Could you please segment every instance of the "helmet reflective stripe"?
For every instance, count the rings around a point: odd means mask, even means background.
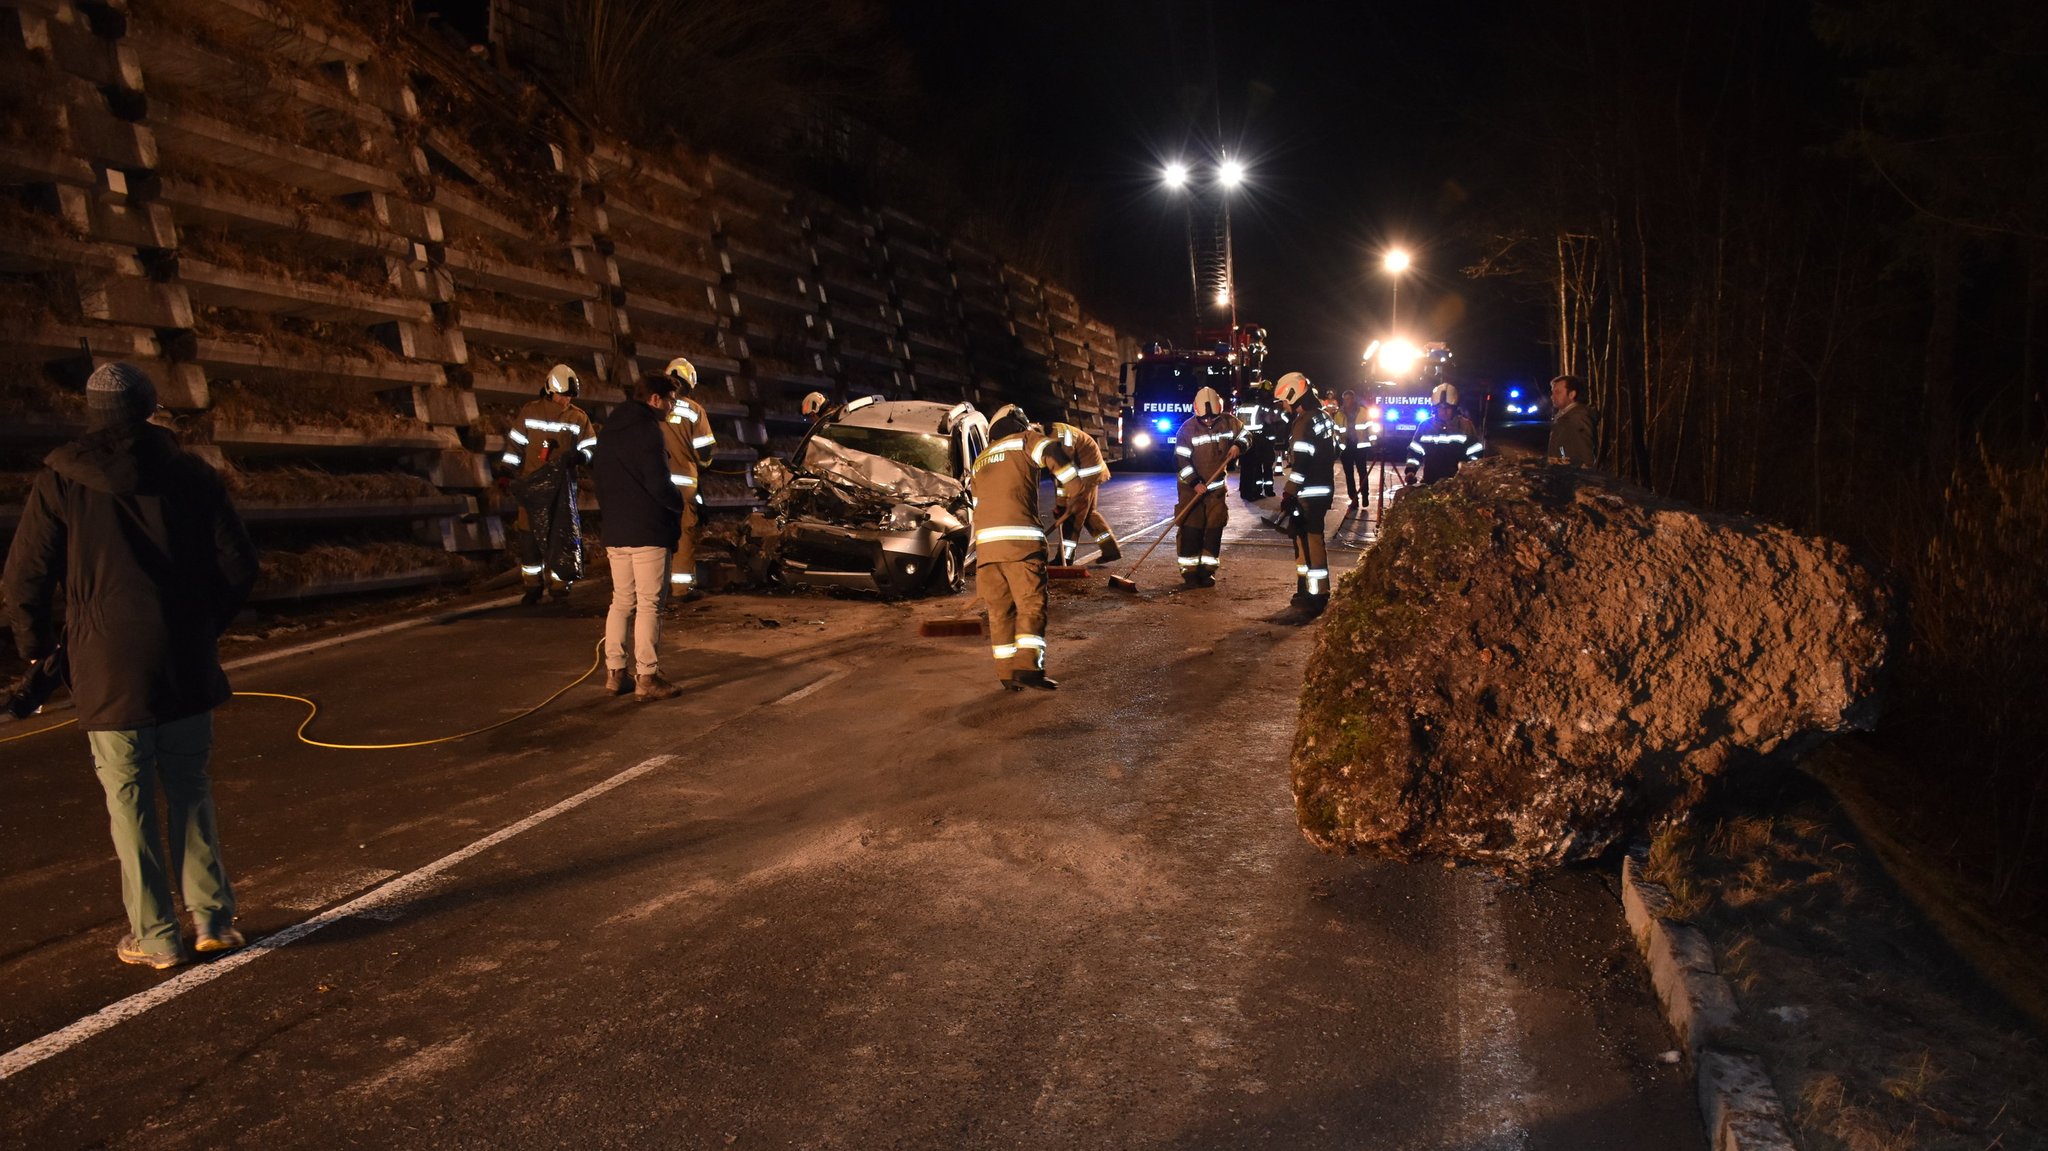
[[[1274,393],[1277,401],[1283,404],[1293,404],[1299,402],[1310,390],[1310,382],[1306,376],[1298,372],[1289,372],[1282,376],[1276,384]]]
[[[678,357],[669,362],[664,373],[682,389],[691,391],[696,387],[698,380],[697,370],[688,358]]]

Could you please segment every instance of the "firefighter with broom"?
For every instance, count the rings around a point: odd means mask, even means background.
[[[1103,564],[1112,563],[1121,558],[1121,552],[1113,533],[1097,507],[1099,489],[1110,477],[1110,472],[1098,442],[1085,431],[1071,424],[1055,422],[1048,433],[1059,442],[1076,468],[1076,479],[1071,483],[1057,485],[1055,491],[1055,529],[1060,548],[1061,564],[1072,564],[1084,534],[1094,539],[1100,549],[1094,563]]]
[[[1177,560],[1184,583],[1190,587],[1213,587],[1220,562],[1220,545],[1229,514],[1223,475],[1231,461],[1244,454],[1249,442],[1246,426],[1237,416],[1227,413],[1219,392],[1204,386],[1193,399],[1193,415],[1180,426],[1175,438],[1175,451],[1179,464],[1177,505],[1182,511],[1176,544]]]
[[[1291,420],[1288,455],[1282,506],[1295,551],[1298,588],[1281,622],[1305,624],[1320,616],[1328,605],[1330,581],[1325,534],[1326,518],[1332,504],[1335,467],[1342,449],[1339,425],[1325,410],[1309,378],[1298,372],[1289,372],[1276,382],[1275,398]]]
[[[575,467],[586,462],[597,441],[590,417],[574,402],[580,391],[580,377],[567,364],[556,364],[549,372],[539,396],[520,408],[506,434],[506,449],[500,459],[501,481],[518,503],[512,543],[525,589],[522,603],[537,604],[546,589],[558,600],[567,598],[570,585],[583,573]]]
[[[992,652],[1002,685],[1010,691],[1056,689],[1058,683],[1045,674],[1048,602],[1047,579],[1047,540],[1038,509],[1039,473],[1050,470],[1058,486],[1075,484],[1079,471],[1058,439],[1041,433],[1017,405],[1006,405],[997,411],[989,426],[990,446],[973,462],[974,540],[976,551],[976,589],[987,610]]]

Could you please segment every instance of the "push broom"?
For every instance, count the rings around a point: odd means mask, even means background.
[[[1135,574],[1169,533],[1173,531],[1187,514],[1211,494],[1213,484],[1222,479],[1228,469],[1231,460],[1227,459],[1205,482],[1200,492],[1181,509],[1177,513],[1124,576],[1112,575],[1108,578],[1108,586],[1113,589],[1135,594],[1138,590]]]

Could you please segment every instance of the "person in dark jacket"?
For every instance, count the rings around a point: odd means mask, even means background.
[[[682,536],[684,499],[671,477],[663,423],[675,399],[676,382],[663,373],[643,376],[637,399],[619,406],[598,432],[595,477],[604,520],[603,535],[613,582],[613,593],[605,630],[606,691],[617,696],[631,692],[638,701],[675,698],[681,690],[661,676],[659,667],[660,601],[669,577],[669,556]],[[630,620],[634,644],[633,677],[629,679],[625,644]]]
[[[52,605],[56,585],[66,588],[62,635],[78,724],[87,735],[109,812],[130,931],[116,949],[122,962],[164,969],[188,960],[172,899],[155,799],[159,786],[166,795],[173,859],[182,859],[181,892],[194,921],[194,950],[227,952],[245,943],[233,925],[235,900],[221,854],[208,773],[213,710],[232,694],[217,654],[217,639],[240,609],[259,572],[256,552],[221,480],[206,463],[180,449],[171,433],[147,422],[157,407],[155,387],[139,368],[114,362],[95,370],[86,387],[92,426],[85,436],[49,454],[27,497],[1,579],[8,623],[22,657],[40,661],[61,643]]]
[[[1556,377],[1550,382],[1553,407],[1552,425],[1546,449],[1546,459],[1552,463],[1584,468],[1594,467],[1596,463],[1596,439],[1593,415],[1582,399],[1583,386],[1578,377],[1569,374]]]

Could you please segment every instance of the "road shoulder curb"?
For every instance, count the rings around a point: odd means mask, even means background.
[[[1672,898],[1665,887],[1642,877],[1638,859],[1624,855],[1621,872],[1621,894],[1628,925],[1648,967],[1660,1004],[1694,1071],[1709,1146],[1715,1151],[1797,1151],[1785,1124],[1783,1107],[1761,1058],[1753,1054],[1717,1045],[1736,1025],[1738,1009],[1731,987],[1718,971],[1711,944],[1700,930],[1671,917]]]

